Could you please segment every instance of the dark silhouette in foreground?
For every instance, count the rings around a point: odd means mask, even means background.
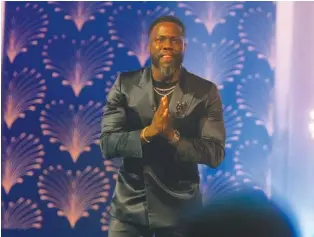
[[[243,192],[231,195],[227,197],[211,202],[203,209],[192,217],[187,226],[187,237],[259,237],[294,237],[298,236],[296,229],[294,228],[292,219],[272,201],[267,199],[263,192]]]

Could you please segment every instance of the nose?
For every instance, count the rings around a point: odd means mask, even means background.
[[[162,48],[164,50],[172,50],[173,48],[172,42],[171,39],[165,39],[163,43]]]

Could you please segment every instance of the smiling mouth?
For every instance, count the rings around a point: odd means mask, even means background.
[[[166,59],[170,59],[174,57],[171,55],[163,55],[162,58]]]
[[[174,58],[172,54],[163,54],[165,55],[161,55],[160,59],[162,59],[164,61],[170,61]]]
[[[168,56],[173,57],[174,55],[174,54],[170,52],[166,52],[164,53],[160,53],[160,57],[167,57]]]

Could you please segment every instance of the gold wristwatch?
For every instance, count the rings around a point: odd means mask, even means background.
[[[180,138],[180,132],[177,130],[172,131],[174,132],[174,136],[173,137],[170,141],[171,144],[177,144],[179,142]]]

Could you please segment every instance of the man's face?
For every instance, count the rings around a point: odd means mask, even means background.
[[[170,22],[163,22],[156,25],[153,29],[150,35],[149,50],[152,62],[153,65],[160,70],[160,71],[165,77],[169,77],[173,75],[176,70],[180,68],[183,60],[185,47],[183,33],[181,27],[174,23]]]

